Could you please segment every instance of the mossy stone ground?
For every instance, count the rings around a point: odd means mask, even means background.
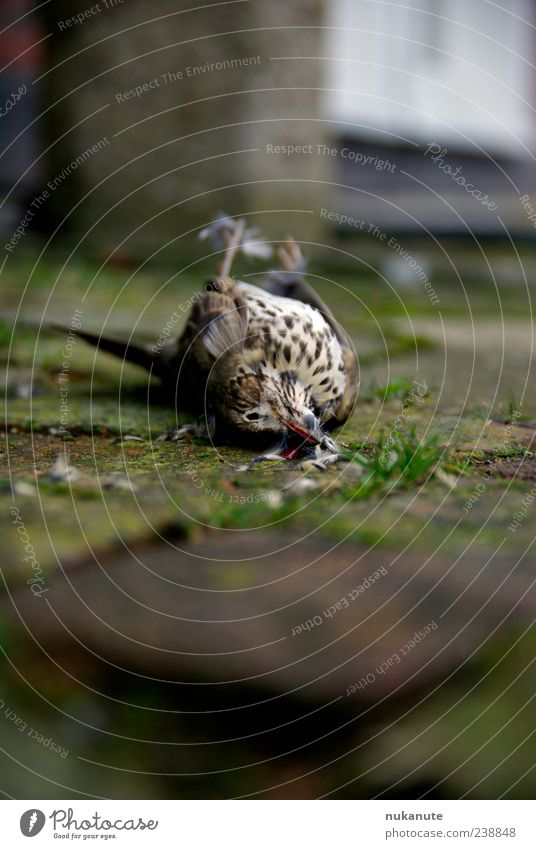
[[[337,436],[349,450],[367,452],[396,428],[412,380],[429,387],[425,400],[408,406],[405,425],[422,438],[434,432],[444,450],[444,473],[406,485],[364,493],[359,465],[342,463],[325,472],[301,470],[286,462],[251,465],[252,453],[238,447],[157,440],[186,419],[163,399],[144,373],[78,342],[69,350],[68,436],[61,436],[59,380],[67,336],[46,329],[51,320],[68,325],[75,309],[81,310],[84,328],[156,342],[171,315],[185,315],[205,270],[182,273],[98,269],[87,264],[32,263],[9,261],[3,271],[5,304],[0,335],[2,366],[8,379],[0,493],[6,525],[4,533],[2,643],[6,657],[2,699],[24,718],[70,750],[65,760],[23,733],[13,741],[10,722],[0,720],[0,740],[11,765],[8,793],[38,798],[59,795],[58,785],[82,796],[207,795],[353,795],[401,791],[486,796],[535,792],[528,752],[498,771],[493,768],[530,734],[528,664],[534,642],[523,634],[531,618],[532,489],[536,475],[536,399],[530,388],[532,337],[526,302],[511,287],[499,293],[479,282],[461,292],[450,279],[434,281],[438,306],[417,290],[394,291],[379,280],[320,270],[310,279],[352,336],[360,356],[362,387],[355,414]],[[343,699],[345,687],[386,660],[432,617],[445,615],[442,639],[426,648],[425,672],[406,674]],[[267,648],[288,639],[293,627],[324,610],[386,563],[390,577],[349,611],[307,635],[289,673],[272,675],[266,669],[286,667],[287,650]],[[175,582],[194,589],[192,621],[247,620],[273,613],[261,629],[243,635],[184,627],[189,612]],[[17,508],[46,581],[47,595],[32,597],[27,582],[32,574],[11,518]],[[347,637],[361,622],[366,608],[380,643],[371,659],[349,661],[362,645],[362,636]],[[392,610],[378,611],[378,601],[400,591],[407,581],[399,622]],[[100,593],[116,595],[116,605],[98,612]],[[220,656],[216,668],[190,659],[207,653]],[[305,663],[310,653],[325,653],[327,666]],[[456,636],[471,617],[475,616],[462,649]],[[69,477],[58,473],[58,457],[75,470]],[[90,599],[94,617],[80,607],[79,598]],[[209,706],[199,694],[200,683],[210,688]],[[310,686],[318,668],[326,685]],[[231,600],[237,595],[246,600],[236,611]],[[332,644],[345,647],[342,655],[326,650]],[[155,623],[162,617],[174,626],[166,630]],[[250,704],[244,726],[236,717]],[[330,672],[342,663],[346,678]],[[278,727],[270,743],[263,730]],[[471,770],[456,768],[468,756]],[[216,680],[239,682],[225,689]],[[512,531],[513,514],[523,518]],[[387,757],[389,769],[374,766]]]

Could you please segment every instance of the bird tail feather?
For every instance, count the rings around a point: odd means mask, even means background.
[[[156,374],[160,374],[158,351],[153,351],[151,347],[142,343],[134,343],[129,340],[89,332],[55,323],[49,323],[48,328],[63,333],[72,333],[100,350],[111,354],[119,358],[140,366]]]

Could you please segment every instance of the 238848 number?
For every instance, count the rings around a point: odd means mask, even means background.
[[[499,827],[483,827],[474,829],[474,836],[477,837],[487,838],[500,837],[516,837],[516,830],[512,827],[507,827],[503,828]]]

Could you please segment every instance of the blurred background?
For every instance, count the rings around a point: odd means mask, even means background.
[[[412,4],[346,0],[282,3],[272,6],[247,0],[188,9],[158,0],[148,16],[146,4],[134,0],[90,6],[58,0],[33,7],[29,0],[8,0],[2,8],[2,92],[5,99],[22,84],[29,91],[2,121],[2,180],[10,191],[12,224],[28,199],[80,157],[86,156],[54,190],[35,226],[52,233],[58,225],[82,238],[82,250],[115,251],[138,258],[142,250],[157,250],[160,261],[183,248],[184,232],[205,222],[221,205],[252,212],[277,210],[278,225],[299,226],[307,209],[307,229],[325,237],[337,224],[320,216],[323,208],[417,236],[436,235],[533,238],[534,229],[518,198],[534,192],[534,3],[528,0],[499,3],[429,0]],[[448,166],[481,194],[475,198],[440,165]],[[354,226],[341,226],[348,235],[363,236]],[[481,201],[483,195],[501,212],[498,216]],[[102,141],[98,155],[86,152]]]
[[[0,490],[4,520],[0,614],[0,792],[16,798],[320,798],[528,798],[536,791],[533,715],[534,609],[533,505],[536,476],[532,303],[536,265],[536,4],[531,0],[291,0],[226,0],[214,4],[164,0],[4,0],[0,12],[0,363],[6,388]],[[426,386],[426,400],[410,407],[406,448],[425,456],[434,475],[403,471],[375,490],[363,492],[353,467],[305,475],[290,466],[244,474],[245,450],[157,440],[183,420],[140,369],[95,352],[68,335],[72,327],[156,342],[171,318],[176,334],[217,256],[197,235],[221,211],[247,220],[271,244],[291,232],[308,258],[308,278],[351,334],[359,355],[362,382],[356,412],[340,437],[349,448],[371,453],[396,426],[415,380]],[[267,265],[240,259],[235,274],[254,281]]]

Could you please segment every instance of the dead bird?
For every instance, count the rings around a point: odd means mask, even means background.
[[[261,287],[230,278],[230,267],[244,237],[244,222],[223,218],[224,225],[215,231],[225,241],[224,258],[217,273],[195,300],[182,336],[160,347],[138,344],[76,330],[78,336],[103,350],[147,368],[174,394],[176,406],[197,416],[199,424],[182,427],[176,434],[179,438],[190,434],[207,438],[217,443],[227,443],[273,451],[284,457],[311,456],[322,452],[335,453],[336,446],[327,433],[347,420],[353,410],[358,390],[358,367],[356,354],[348,336],[328,308],[303,278],[303,260],[298,245],[291,237],[277,250],[282,269],[266,274]]]

